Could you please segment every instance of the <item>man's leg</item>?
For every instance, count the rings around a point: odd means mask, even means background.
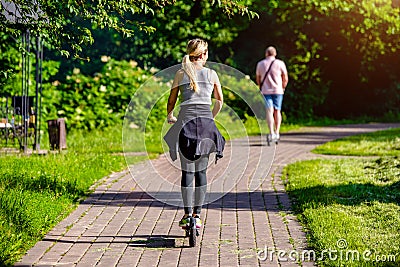
[[[282,120],[281,110],[283,98],[283,95],[275,95],[271,98],[273,98],[273,105],[274,109],[273,113],[274,121],[274,125],[276,133],[276,138],[279,139],[280,129],[281,124]]]
[[[274,118],[274,111],[273,107],[267,107],[266,110],[266,120],[269,130],[270,134],[273,135],[275,134],[275,130],[274,125],[275,125]]]
[[[276,138],[275,131],[274,112],[274,96],[272,95],[264,95],[265,103],[265,107],[266,119],[270,135],[269,133],[269,136],[271,137],[267,137],[268,139],[272,141],[273,140]]]
[[[280,132],[280,128],[282,120],[281,111],[279,110],[274,109],[274,120],[276,133],[278,136]]]

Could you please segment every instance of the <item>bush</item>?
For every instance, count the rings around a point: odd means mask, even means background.
[[[132,97],[141,84],[151,76],[151,73],[138,67],[135,61],[117,61],[110,59],[105,64],[100,72],[96,73],[92,76],[88,76],[81,73],[80,69],[76,68],[73,70],[71,75],[67,75],[64,81],[54,81],[51,87],[43,92],[43,103],[44,109],[43,113],[47,120],[56,117],[65,117],[68,126],[77,129],[89,129],[102,128],[122,122],[122,119]]]

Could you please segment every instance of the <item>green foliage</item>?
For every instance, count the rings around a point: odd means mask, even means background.
[[[230,107],[242,120],[245,120],[247,115],[251,116],[255,116],[258,118],[265,118],[265,109],[262,95],[259,92],[258,88],[249,76],[242,76],[236,77],[232,73],[232,75],[227,74],[216,71],[221,74],[219,78],[222,86],[224,98],[224,103]]]
[[[22,71],[20,67],[22,64],[20,55],[18,53],[18,56],[14,54],[16,63],[15,63],[17,67],[14,71],[12,76],[7,77],[6,81],[1,90],[1,93],[6,94],[13,96],[20,96],[22,92],[21,91]],[[42,78],[44,90],[51,87],[51,83],[50,82],[54,75],[58,73],[60,64],[59,62],[53,61],[43,61],[42,68]],[[35,78],[35,67],[31,66],[30,70],[29,79],[30,79],[29,83],[30,87],[29,94],[31,96],[35,96],[35,86],[34,82]],[[31,59],[32,61],[32,54]]]
[[[9,34],[4,31],[0,31],[0,62],[2,67],[0,67],[0,86],[6,83],[8,79],[12,78],[15,73],[20,69],[19,62],[20,54],[17,47],[17,43],[13,39],[10,34]]]
[[[120,124],[131,98],[142,83],[150,77],[151,73],[138,67],[135,61],[116,61],[112,59],[105,58],[106,62],[100,72],[90,76],[82,74],[79,68],[75,68],[70,75],[67,75],[65,81],[53,81],[51,86],[48,84],[43,92],[43,113],[45,118],[52,119],[59,117],[66,117],[68,126],[77,129],[90,129],[106,127],[111,125]]]
[[[289,116],[306,119],[318,115],[329,116],[338,119],[367,115],[379,116],[391,110],[395,114],[399,113],[399,88],[398,75],[400,67],[398,59],[399,55],[399,7],[394,7],[391,0],[373,1],[366,0],[334,1],[324,1],[318,0],[304,1],[297,0],[293,1],[268,1],[268,5],[263,1],[255,1],[253,7],[259,11],[260,19],[251,21],[250,27],[241,33],[232,45],[233,53],[229,62],[246,73],[255,73],[256,62],[263,58],[266,46],[275,45],[278,50],[278,57],[286,62],[289,73],[289,82],[283,107]]]
[[[218,48],[226,50],[225,53],[230,51],[225,47],[236,38],[239,32],[248,26],[250,19],[256,17],[256,14],[247,8],[254,1],[240,1],[236,3],[241,7],[235,9],[233,14],[229,7],[229,1],[221,3],[209,1],[175,1],[173,5],[169,5],[155,13],[126,15],[130,20],[141,21],[146,25],[150,25],[156,29],[152,34],[145,31],[136,31],[133,36],[126,38],[113,29],[106,31],[100,28],[93,28],[92,33],[94,40],[93,44],[85,46],[85,56],[90,58],[96,64],[98,55],[107,55],[118,60],[134,58],[142,66],[154,66],[158,68],[165,68],[181,61],[185,51],[185,47],[188,40],[195,37],[200,37],[208,41],[210,45],[210,58],[214,61],[220,61],[220,56],[214,52]],[[234,13],[243,14],[243,16],[232,16]],[[244,16],[247,11],[249,16]],[[75,64],[70,61],[69,64]],[[218,6],[222,8],[215,8]]]
[[[328,39],[334,37],[331,35],[340,35],[348,41],[347,45],[353,47],[362,54],[364,62],[372,62],[380,56],[387,53],[390,54],[397,52],[400,48],[400,44],[396,40],[400,31],[399,8],[392,7],[392,0],[368,1],[369,0],[361,1],[357,0],[345,1],[329,1],[313,0],[305,2],[298,0],[293,1],[288,1],[276,7],[278,14],[281,23],[289,23],[294,30],[303,42],[307,41],[301,37],[305,34],[308,35],[309,30],[317,25],[324,26],[320,35],[315,36],[321,38],[326,37]],[[339,45],[337,49],[342,50],[345,46]],[[373,69],[373,64],[368,66]]]
[[[39,30],[49,47],[57,48],[65,53],[73,53],[90,58],[92,64],[82,64],[75,60],[55,59],[63,62],[60,67],[61,75],[72,72],[73,68],[79,68],[82,75],[93,76],[95,72],[100,73],[104,63],[100,59],[101,55],[110,56],[118,61],[135,59],[142,66],[168,67],[181,60],[187,40],[194,37],[202,37],[210,42],[210,60],[227,63],[248,73],[254,73],[255,63],[262,58],[266,44],[275,44],[278,48],[278,56],[287,62],[290,78],[284,108],[289,117],[308,119],[316,115],[327,115],[339,118],[368,114],[381,115],[388,112],[399,113],[400,89],[397,76],[400,65],[398,59],[399,8],[391,6],[391,0],[369,1],[323,1],[319,0],[305,1],[227,1],[196,1],[191,2],[179,1],[119,1],[89,3],[84,1],[80,5],[72,2],[39,2],[42,12],[38,21],[27,23],[34,35]],[[5,21],[1,14],[0,24],[2,28],[1,63],[0,83],[12,84],[11,76],[18,72],[18,35],[22,29]],[[17,1],[18,4],[31,11],[35,9],[29,1]],[[57,115],[54,109],[45,111],[53,116]],[[259,12],[260,18],[247,7]],[[233,14],[248,15],[244,16],[232,16]],[[64,77],[56,77],[63,82]],[[102,113],[101,118],[109,117]],[[85,114],[88,118],[94,115]]]
[[[92,27],[103,29],[104,28],[113,29],[127,37],[133,36],[136,32],[141,31],[149,33],[154,32],[155,28],[150,24],[144,23],[144,20],[136,16],[140,14],[149,14],[153,16],[157,13],[162,13],[166,7],[183,4],[180,2],[165,0],[161,1],[155,0],[139,0],[117,1],[113,0],[107,1],[83,1],[53,0],[49,1],[39,0],[34,2],[27,0],[17,0],[12,2],[18,6],[21,13],[21,18],[7,20],[5,12],[0,14],[0,30],[7,30],[17,36],[22,30],[29,29],[33,34],[42,36],[46,42],[68,56],[72,51],[75,55],[82,52],[83,45],[93,43]],[[243,5],[243,1],[230,0],[228,1],[216,1],[211,2],[212,7],[222,11],[229,15],[239,14],[244,15],[255,16],[254,12],[249,10],[247,6]]]
[[[289,69],[294,80],[294,94],[305,96],[301,101],[306,106],[313,106],[309,109],[293,106],[308,115],[313,108],[339,117],[349,116],[349,113],[360,115],[368,111],[372,114],[377,114],[390,110],[398,111],[398,82],[397,75],[399,67],[397,59],[400,52],[400,43],[398,38],[400,30],[399,8],[392,7],[392,1],[388,0],[376,1],[326,1],[315,0],[311,1],[287,1],[276,9],[279,23],[288,26],[295,37],[295,50],[298,54],[291,57],[289,61]],[[299,103],[298,98],[294,97],[291,104]],[[364,106],[377,106],[373,109],[366,110]],[[338,106],[347,108],[338,110]]]

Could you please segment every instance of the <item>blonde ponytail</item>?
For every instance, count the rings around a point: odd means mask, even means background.
[[[203,54],[207,53],[207,50],[208,46],[207,42],[201,39],[197,38],[189,41],[186,48],[187,55],[184,56],[182,62],[182,67],[185,72],[189,77],[190,81],[190,85],[192,89],[196,92],[199,92],[199,88],[197,83],[197,79],[195,63],[194,62],[198,60],[201,56]]]
[[[185,55],[183,58],[182,63],[182,67],[185,72],[188,76],[190,80],[190,87],[196,92],[198,92],[197,77],[194,64],[190,61],[190,57],[189,55]]]

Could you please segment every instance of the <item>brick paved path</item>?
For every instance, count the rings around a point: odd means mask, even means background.
[[[268,147],[260,137],[236,140],[227,144],[225,155],[216,165],[211,164],[208,171],[209,185],[208,204],[203,207],[202,217],[204,225],[196,247],[190,248],[182,230],[176,225],[184,212],[179,207],[165,203],[180,204],[179,182],[180,172],[165,157],[131,166],[128,170],[105,177],[96,185],[94,193],[79,205],[75,211],[53,229],[24,256],[15,266],[198,266],[314,266],[312,262],[279,261],[277,255],[271,252],[280,250],[300,252],[307,248],[305,234],[291,211],[290,199],[285,191],[281,176],[283,167],[289,163],[299,160],[309,159],[317,156],[310,153],[311,149],[320,144],[344,136],[399,126],[392,124],[370,124],[336,127],[308,128],[304,131],[284,134],[279,145]],[[264,260],[256,254],[267,249],[269,258]],[[268,163],[275,156],[272,166]],[[136,179],[133,181],[130,171]],[[264,257],[264,252],[258,255]],[[152,196],[162,201],[155,200]],[[222,198],[222,192],[226,193]]]

